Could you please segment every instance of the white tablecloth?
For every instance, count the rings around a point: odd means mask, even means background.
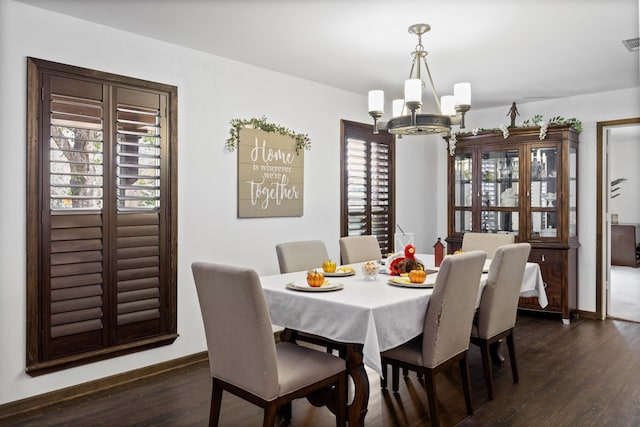
[[[376,281],[366,281],[361,273],[361,264],[355,264],[356,276],[329,278],[331,283],[338,282],[344,285],[343,289],[330,292],[307,292],[291,290],[285,286],[289,282],[306,280],[306,272],[298,272],[260,277],[269,307],[272,322],[283,327],[318,335],[340,342],[363,344],[363,354],[364,364],[374,369],[378,374],[382,374],[380,352],[393,348],[419,335],[423,331],[426,308],[432,289],[418,288],[405,288],[388,285],[387,280],[391,277],[380,273]],[[522,288],[523,292],[535,292],[537,288],[542,290],[540,297],[546,301],[538,264],[527,264],[525,276]],[[420,258],[428,268],[433,265],[433,260],[427,261],[428,254]],[[479,289],[479,296],[486,280],[484,274]],[[434,282],[436,274],[428,275],[428,282]]]

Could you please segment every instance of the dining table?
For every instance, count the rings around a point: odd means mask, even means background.
[[[350,426],[363,426],[369,398],[369,383],[365,366],[369,367],[379,375],[383,375],[380,353],[409,341],[423,332],[426,309],[437,275],[433,254],[417,254],[416,257],[430,273],[422,285],[406,284],[396,276],[386,275],[387,267],[378,263],[378,275],[368,278],[363,275],[363,263],[351,264],[354,273],[339,270],[326,278],[328,283],[320,288],[312,288],[306,284],[307,271],[261,276],[261,281],[269,309],[272,323],[284,327],[286,333],[282,337],[291,337],[290,331],[298,331],[319,336],[340,344],[345,350],[347,372],[353,383],[353,397],[348,406],[348,420]],[[537,296],[541,307],[547,306],[547,299],[539,266],[535,263],[527,263],[521,287],[521,296]],[[485,269],[479,281],[477,306],[486,282],[490,260],[486,260]]]

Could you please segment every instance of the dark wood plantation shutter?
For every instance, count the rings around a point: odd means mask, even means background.
[[[394,149],[393,136],[387,133],[373,134],[372,126],[346,121],[342,121],[342,195],[341,236],[372,234],[377,237],[381,247],[382,253],[390,253],[393,248],[393,230],[395,226],[394,213]]]
[[[161,197],[161,170],[164,170],[161,153],[166,137],[161,112],[166,110],[166,97],[127,89],[117,88],[116,93],[117,140],[116,167],[117,230],[116,235],[117,328],[116,341],[121,342],[139,338],[140,333],[154,335],[161,331],[166,302],[166,298],[162,293],[162,279],[168,275],[162,267],[167,265],[166,252],[161,250],[162,235],[167,233],[164,227],[164,202]]]
[[[104,347],[105,305],[104,272],[105,226],[102,211],[104,204],[104,114],[103,86],[97,83],[48,75],[43,80],[43,118],[43,143],[49,142],[43,149],[43,194],[43,235],[42,260],[44,265],[42,281],[44,302],[42,307],[43,339],[43,356],[49,360],[74,353],[98,349]]]
[[[29,130],[37,129],[37,141],[29,149],[29,238],[27,371],[33,374],[172,342],[176,337],[175,178],[170,177],[176,165],[170,147],[175,134],[168,111],[175,98],[175,89],[167,91],[162,84],[156,90],[146,82],[140,87],[130,84],[140,81],[32,59],[29,63],[30,86],[38,84],[39,99],[30,99],[30,123]],[[33,101],[38,103],[36,119],[31,114]]]

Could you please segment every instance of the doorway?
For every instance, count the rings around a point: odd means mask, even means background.
[[[640,151],[640,118],[597,122],[597,172],[597,217],[596,312],[600,318],[611,317],[640,322],[640,269],[635,261],[636,254],[635,247],[640,241],[640,209],[637,194],[640,176],[637,165],[629,162],[637,162]],[[612,248],[612,237],[615,242]]]

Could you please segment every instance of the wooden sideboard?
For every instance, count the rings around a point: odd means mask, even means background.
[[[611,224],[611,265],[638,267],[640,264],[637,256],[640,231],[640,224]]]

